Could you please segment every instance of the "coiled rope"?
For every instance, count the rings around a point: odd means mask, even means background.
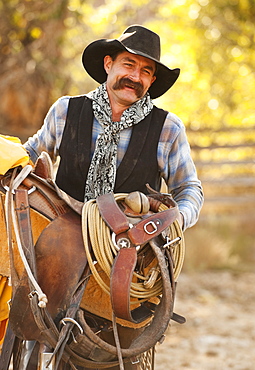
[[[101,217],[100,213],[95,200],[90,200],[84,204],[82,211],[82,230],[86,254],[91,271],[96,281],[103,291],[110,295],[110,279],[111,271],[114,259],[118,252],[112,240],[111,233],[109,228]],[[153,267],[146,276],[134,271],[130,292],[130,297],[134,299],[139,299],[140,302],[145,301],[153,297],[159,296],[162,292],[162,280],[158,268]],[[174,262],[174,278],[176,282],[183,265],[185,249],[183,234],[178,222],[176,220],[166,231],[169,240],[173,240],[177,238],[178,242],[170,246]],[[116,202],[124,200],[127,194],[120,193],[114,195]],[[162,203],[159,208],[159,212],[169,208]],[[151,280],[155,280],[151,285],[147,282]],[[107,276],[108,279],[104,279],[102,275]],[[131,301],[131,303],[137,303],[137,301]],[[89,249],[92,248],[93,253]],[[101,274],[102,270],[105,274]]]

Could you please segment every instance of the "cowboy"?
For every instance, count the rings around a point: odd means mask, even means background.
[[[83,95],[73,97],[65,96],[56,101],[50,109],[40,130],[24,144],[34,162],[43,151],[47,151],[54,162],[59,155],[60,161],[56,177],[56,185],[70,196],[80,201],[86,201],[109,192],[129,192],[136,191],[147,192],[146,183],[159,192],[163,177],[179,209],[179,222],[184,230],[196,223],[203,201],[203,194],[201,184],[197,177],[196,169],[190,155],[190,149],[182,121],[174,114],[157,108],[152,100],[164,94],[176,81],[180,72],[179,68],[171,69],[160,62],[160,39],[157,34],[140,25],[132,25],[117,39],[102,39],[94,41],[85,48],[82,58],[83,65],[88,74],[100,84],[95,90]]]

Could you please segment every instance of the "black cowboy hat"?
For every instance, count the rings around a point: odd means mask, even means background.
[[[133,25],[128,27],[118,39],[103,39],[97,40],[89,44],[85,49],[82,56],[82,60],[84,68],[92,78],[101,84],[106,81],[107,77],[104,67],[104,57],[107,55],[112,55],[119,51],[125,51],[148,58],[156,62],[156,79],[149,89],[150,96],[154,99],[165,93],[176,81],[180,73],[180,68],[170,69],[160,62],[160,39],[157,34],[142,26],[138,25]]]

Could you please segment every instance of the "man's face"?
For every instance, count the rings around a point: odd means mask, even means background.
[[[111,104],[115,102],[127,107],[134,103],[144,96],[156,78],[154,75],[156,67],[155,62],[147,58],[129,53],[125,51],[119,54],[114,61],[108,54],[104,60],[104,65],[107,75],[107,89]]]

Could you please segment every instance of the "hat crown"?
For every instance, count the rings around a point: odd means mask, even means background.
[[[160,59],[160,39],[158,35],[152,31],[146,28],[139,25],[134,25],[127,28],[123,33],[118,40],[122,43],[125,47],[143,54],[159,61]]]

